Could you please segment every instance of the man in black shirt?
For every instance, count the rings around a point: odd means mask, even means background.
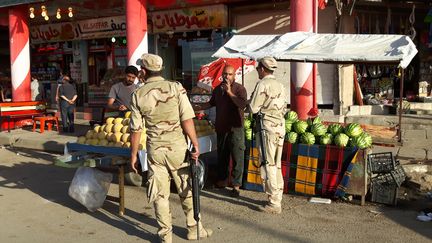
[[[69,74],[63,74],[63,84],[60,86],[59,91],[60,100],[61,116],[62,124],[63,128],[63,132],[69,132],[74,133],[74,117],[75,103],[77,98],[77,94],[75,86],[70,78]]]

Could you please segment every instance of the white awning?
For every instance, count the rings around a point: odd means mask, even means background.
[[[374,35],[352,34],[319,34],[307,32],[291,32],[283,35],[235,35],[213,55],[213,57],[232,58],[251,58],[256,60],[265,56],[271,56],[279,60],[286,61],[309,62],[342,63],[393,63],[399,65],[399,67],[406,68],[418,52],[415,45],[408,36],[402,35]]]

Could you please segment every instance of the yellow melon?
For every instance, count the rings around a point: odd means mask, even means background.
[[[104,131],[108,133],[111,132],[112,132],[112,127],[115,125],[111,124],[107,124],[105,127]]]
[[[108,117],[106,120],[106,124],[113,124],[113,121],[116,119],[113,117]]]
[[[98,145],[99,141],[100,140],[96,139],[92,138],[94,139],[90,139],[89,144],[92,145]]]
[[[129,125],[130,121],[130,118],[125,118],[124,120],[123,118],[122,124],[125,126]]]
[[[115,124],[112,129],[112,132],[116,133],[114,132],[120,132],[123,126],[120,122],[119,124]]]
[[[97,124],[93,127],[93,131],[97,133],[100,131],[101,127],[101,126]]]
[[[131,145],[130,142],[125,142],[123,145],[124,148],[130,148]]]
[[[118,132],[114,133],[113,133],[111,137],[111,141],[116,142],[117,142],[121,141],[122,133]]]
[[[126,133],[122,135],[121,140],[122,142],[127,143],[125,142],[130,142],[130,134],[128,133]]]
[[[107,133],[106,138],[108,141],[112,141],[111,138],[111,137],[113,133],[112,132],[108,132],[110,133]]]
[[[85,137],[88,139],[92,138],[93,136],[94,131],[92,130],[88,130],[86,133]]]
[[[120,141],[118,142],[117,142],[113,145],[116,147],[123,147],[123,145],[124,143]]]
[[[115,118],[114,122],[113,120],[113,124],[122,124],[123,120],[123,118],[119,117],[117,118]]]
[[[129,133],[130,132],[130,128],[129,125],[126,125],[122,127],[121,132],[122,133]]]
[[[77,143],[82,144],[84,144],[86,140],[86,137],[84,136],[80,136],[79,138],[78,136]]]
[[[115,143],[114,142],[110,142],[106,145],[109,147],[114,147]]]
[[[103,146],[107,146],[108,145],[108,141],[105,139],[101,139],[103,140],[99,140],[98,145]]]
[[[102,140],[106,138],[107,134],[105,131],[101,131],[98,133],[98,137],[96,137],[100,140]]]
[[[125,114],[125,118],[130,118],[131,114],[131,111],[127,111]]]

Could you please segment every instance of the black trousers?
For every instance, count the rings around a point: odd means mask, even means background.
[[[72,105],[67,102],[68,101],[62,100],[60,104],[61,112],[61,118],[63,130],[65,132],[74,132],[74,116],[75,104]]]
[[[229,165],[231,156],[233,161],[232,174],[232,184],[235,186],[242,186],[242,181],[243,175],[244,163],[245,141],[243,128],[233,128],[230,132],[224,133],[217,133],[217,143],[218,165],[218,180],[222,181],[227,179],[229,175]]]

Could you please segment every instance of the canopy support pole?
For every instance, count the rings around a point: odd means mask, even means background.
[[[241,58],[241,62],[242,62],[241,66],[242,70],[242,86],[244,86],[244,60],[245,59]]]
[[[401,68],[401,72],[400,87],[399,107],[399,118],[398,131],[397,137],[398,135],[398,142],[402,142],[402,126],[401,128],[402,122],[403,102],[403,98],[404,80],[404,69]]]

